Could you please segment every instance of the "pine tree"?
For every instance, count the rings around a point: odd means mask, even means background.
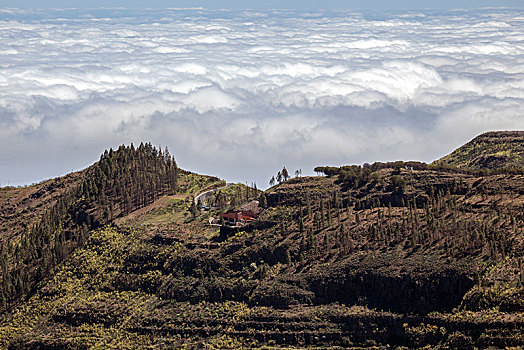
[[[281,175],[283,179],[283,181],[287,181],[290,177],[288,172],[286,168],[284,166],[281,172]]]

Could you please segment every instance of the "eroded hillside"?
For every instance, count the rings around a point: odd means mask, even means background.
[[[260,196],[257,191],[240,185],[225,188],[221,194],[228,205],[199,212],[194,218],[190,211],[194,189],[205,188],[189,185],[199,177],[187,178],[188,190],[161,197],[143,208],[122,216],[111,226],[93,232],[85,245],[60,266],[54,276],[25,304],[3,318],[0,328],[1,345],[13,348],[131,348],[152,346],[177,348],[182,346],[215,348],[319,346],[324,347],[381,347],[390,346],[458,348],[515,347],[524,346],[524,262],[524,175],[502,174],[485,176],[433,170],[414,170],[412,166],[397,161],[393,166],[347,167],[328,171],[329,176],[294,178],[270,189]],[[259,218],[243,230],[229,230],[226,238],[219,227],[209,225],[209,218],[254,198],[267,205]]]

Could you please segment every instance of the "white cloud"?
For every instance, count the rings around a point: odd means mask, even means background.
[[[495,129],[524,129],[524,17],[519,10],[496,10],[445,12],[409,12],[377,16],[352,12],[242,11],[217,11],[182,9],[162,11],[101,10],[23,11],[3,9],[0,28],[0,182],[23,183],[60,174],[90,164],[105,149],[123,143],[150,141],[157,145],[169,146],[183,167],[236,180],[256,180],[262,188],[273,173],[284,165],[310,172],[315,165],[372,162],[376,160],[411,159],[431,161],[483,131]]]

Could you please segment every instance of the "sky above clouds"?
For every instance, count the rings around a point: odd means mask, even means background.
[[[94,0],[43,0],[2,0],[2,7],[33,8],[92,8],[107,7],[144,8],[174,8],[203,7],[207,9],[306,9],[322,10],[327,9],[371,9],[375,10],[394,9],[446,9],[492,7],[509,7],[524,8],[523,0],[397,0],[393,1],[379,0],[325,0],[321,1],[305,0],[197,0]]]
[[[145,141],[168,148],[183,168],[236,181],[256,181],[261,189],[283,165],[291,172],[300,167],[306,175],[317,165],[338,165],[403,159],[432,162],[483,131],[524,129],[524,10],[514,9],[377,11],[333,10],[136,10],[114,9],[36,10],[0,8],[0,184],[23,185],[89,166],[106,148]]]

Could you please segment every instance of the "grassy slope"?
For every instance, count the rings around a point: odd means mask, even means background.
[[[480,169],[505,168],[520,168],[524,167],[524,131],[514,131],[510,132],[489,132],[481,135],[456,150],[450,154],[434,162],[437,165],[449,165],[462,168]]]
[[[62,346],[68,348],[133,348],[150,346],[177,347],[184,345],[215,348],[306,345],[328,346],[425,345],[448,347],[487,346],[516,346],[524,344],[522,268],[524,218],[520,214],[524,202],[523,177],[500,175],[478,178],[468,175],[438,173],[431,171],[401,171],[406,183],[402,196],[429,204],[413,208],[385,205],[393,193],[389,188],[394,171],[380,170],[374,179],[362,187],[345,191],[332,179],[323,177],[294,179],[270,190],[267,195],[271,207],[265,211],[254,230],[236,234],[221,243],[218,228],[205,226],[209,212],[193,220],[187,210],[192,194],[209,184],[192,185],[200,179],[196,174],[186,181],[185,193],[164,198],[118,222],[119,227],[106,228],[93,234],[84,248],[76,252],[35,296],[0,322],[0,345],[21,348],[44,346]],[[323,205],[325,214],[324,223],[316,228],[315,216]],[[431,298],[451,301],[438,312]],[[302,212],[304,230],[300,232],[298,218]],[[384,227],[396,227],[397,222],[402,229],[383,231]],[[431,189],[442,189],[441,196],[433,195]],[[478,221],[485,223],[484,229],[476,229]],[[329,201],[339,202],[328,211]],[[381,304],[388,296],[396,301]],[[401,226],[411,216],[414,222]],[[362,208],[354,208],[358,200]],[[376,203],[368,208],[364,203]]]
[[[192,198],[197,194],[207,189],[223,185],[223,181],[218,181],[214,178],[182,171],[179,178],[179,190],[177,194],[163,197],[151,204],[115,221],[116,227],[107,227],[93,233],[84,247],[76,251],[73,256],[59,267],[51,280],[47,281],[42,289],[26,303],[14,310],[12,314],[4,314],[0,335],[0,348],[17,345],[17,339],[28,339],[29,347],[45,344],[49,345],[46,338],[59,339],[58,343],[74,348],[91,347],[104,349],[111,345],[119,348],[126,344],[132,344],[131,348],[150,342],[150,337],[134,335],[125,327],[120,331],[114,324],[123,322],[123,327],[127,325],[122,318],[130,316],[130,312],[144,309],[144,300],[149,300],[154,304],[161,300],[139,290],[141,286],[150,285],[157,278],[156,271],[149,271],[149,264],[154,264],[156,259],[166,259],[175,258],[178,250],[182,245],[175,243],[167,245],[151,244],[151,239],[155,237],[155,233],[169,231],[171,236],[175,235],[194,244],[206,242],[217,233],[215,228],[203,228],[203,220],[194,220],[188,210]],[[70,327],[63,327],[50,321],[61,318],[60,313],[73,314],[75,319],[80,318],[83,325],[76,330]],[[138,285],[138,290],[130,290],[128,285],[122,291],[111,286],[127,276],[136,277],[130,283]],[[244,191],[244,185],[233,185],[227,189],[227,194],[231,196]],[[146,274],[134,274],[129,271],[133,265],[140,270],[144,261]],[[96,313],[93,327],[89,327],[91,315],[84,319],[84,315],[92,311]],[[99,317],[103,317],[102,325],[99,324]],[[93,310],[101,308],[107,311]]]

